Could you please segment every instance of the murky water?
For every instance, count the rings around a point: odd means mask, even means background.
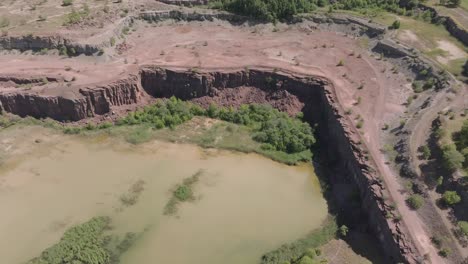
[[[140,238],[122,257],[122,264],[170,263],[175,264],[202,263],[211,264],[257,263],[262,254],[284,243],[298,238],[320,225],[327,215],[326,203],[321,194],[312,166],[306,165],[292,167],[283,165],[257,155],[232,153],[218,150],[204,150],[195,146],[160,142],[155,141],[139,146],[131,146],[118,140],[105,137],[83,138],[65,136],[43,128],[33,127],[14,127],[0,132],[0,147],[3,160],[0,172],[0,249],[1,263],[21,263],[38,255],[47,247],[57,242],[68,227],[99,215],[108,215],[112,217],[116,232],[136,232],[141,234]],[[179,204],[177,215],[163,215],[164,206],[171,197],[171,189],[185,178],[189,177],[200,170],[204,170],[199,181],[194,186],[196,201]],[[131,185],[140,180],[145,181],[144,189],[135,205],[127,207],[122,204],[120,197],[127,192]]]

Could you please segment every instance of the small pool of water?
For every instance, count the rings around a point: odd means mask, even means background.
[[[65,230],[76,224],[86,221],[95,216],[106,215],[111,217],[115,232],[134,232],[140,234],[139,238],[121,258],[121,264],[171,263],[176,264],[200,263],[213,264],[257,264],[263,253],[301,237],[311,230],[320,226],[327,214],[327,206],[320,190],[312,165],[286,166],[254,154],[242,154],[210,149],[206,150],[196,146],[155,141],[136,146],[106,136],[86,138],[66,135],[40,127],[16,126],[0,131],[0,153],[2,160],[0,171],[0,238],[0,254],[3,263],[22,263],[38,255],[45,249],[58,241]],[[180,203],[176,215],[163,215],[164,207],[171,197],[174,186],[201,170],[200,180],[194,185],[195,201]],[[125,206],[120,199],[136,181],[144,181],[144,188],[135,205]]]

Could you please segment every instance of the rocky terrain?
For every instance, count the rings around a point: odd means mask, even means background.
[[[84,28],[50,34],[28,35],[12,32],[0,37],[0,107],[2,111],[25,117],[52,118],[60,121],[81,123],[111,121],[158,98],[174,96],[206,106],[213,102],[220,105],[236,107],[246,103],[269,103],[275,107],[292,115],[302,111],[306,120],[317,125],[321,151],[328,166],[335,168],[330,180],[338,186],[345,183],[357,187],[362,204],[360,212],[347,212],[351,225],[363,230],[370,230],[379,240],[385,253],[392,263],[457,263],[466,256],[466,248],[455,247],[449,259],[443,259],[431,243],[431,228],[425,217],[407,208],[404,188],[397,174],[416,174],[411,158],[412,138],[427,132],[428,127],[418,121],[430,119],[434,113],[450,104],[464,104],[463,96],[454,96],[457,87],[458,94],[466,95],[466,85],[458,81],[450,74],[444,73],[430,60],[420,54],[410,46],[393,40],[387,27],[348,15],[307,15],[296,17],[293,23],[276,25],[260,23],[230,13],[149,4],[137,2],[121,17],[114,17],[112,25],[88,34]],[[382,152],[385,138],[381,136],[384,125],[390,127],[398,140],[403,163],[393,168]],[[412,81],[432,79],[432,89],[421,93],[409,107],[406,102],[412,94]],[[342,211],[347,211],[345,195],[336,189],[335,194]],[[168,3],[186,5],[184,1],[168,1]],[[452,102],[446,101],[447,96],[456,97]],[[361,39],[367,39],[366,45],[362,45]],[[441,216],[431,216],[434,222]]]

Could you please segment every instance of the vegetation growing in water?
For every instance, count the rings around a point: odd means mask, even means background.
[[[164,209],[164,215],[170,215],[177,213],[177,207],[178,203],[195,199],[193,192],[193,185],[198,181],[200,176],[202,175],[203,171],[200,170],[194,174],[190,177],[183,180],[183,183],[176,186],[172,193],[172,197],[171,198],[166,205]]]
[[[95,217],[84,223],[74,226],[66,231],[59,242],[42,252],[40,256],[28,262],[28,264],[62,264],[66,263],[81,264],[105,264],[118,263],[121,254],[127,250],[136,239],[137,235],[133,233],[127,233],[123,239],[120,239],[116,236],[110,236],[103,234],[110,228],[110,217]]]
[[[110,219],[106,217],[95,217],[85,223],[73,227],[66,231],[59,243],[58,243],[47,249],[41,254],[41,256],[29,262],[29,264],[51,264],[72,263],[95,264],[107,264],[110,260],[110,254],[105,247],[105,241],[102,233],[109,227]]]

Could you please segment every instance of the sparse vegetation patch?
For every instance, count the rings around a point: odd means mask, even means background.
[[[184,179],[182,184],[177,185],[173,191],[172,190],[172,195],[170,199],[166,205],[164,209],[164,215],[172,215],[177,213],[177,206],[180,202],[191,201],[195,199],[193,189],[193,185],[198,182],[200,177],[204,171],[200,170],[188,178]]]

